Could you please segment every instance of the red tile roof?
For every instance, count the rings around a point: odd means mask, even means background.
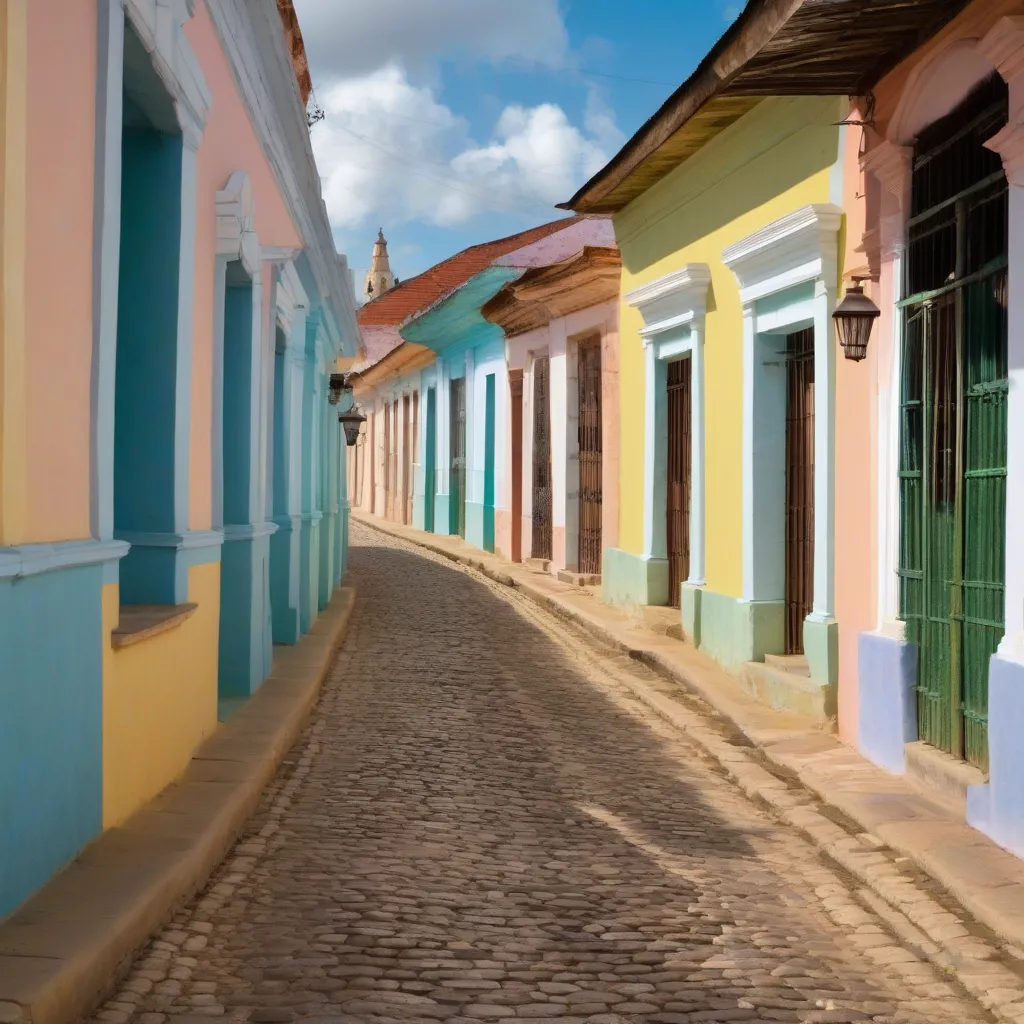
[[[501,239],[472,246],[435,265],[417,276],[403,281],[380,297],[363,305],[358,311],[358,322],[363,327],[401,324],[411,316],[423,310],[485,268],[498,258],[564,229],[582,218],[572,217],[557,220]]]

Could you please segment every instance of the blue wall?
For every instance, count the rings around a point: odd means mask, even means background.
[[[174,532],[174,460],[179,264],[180,251],[182,138],[152,131],[126,128],[123,136],[120,269],[115,396],[114,483],[115,529],[123,531]]]
[[[252,309],[253,295],[251,281],[248,285],[227,287],[225,291],[223,429],[224,524],[242,524],[251,522],[250,495],[251,450],[257,439],[252,436],[251,404],[256,394],[252,379],[252,356],[253,338]]]
[[[102,567],[89,565],[0,583],[0,780],[0,917],[14,909],[79,852],[102,827]]]

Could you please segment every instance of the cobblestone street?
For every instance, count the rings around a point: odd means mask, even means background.
[[[313,717],[240,841],[208,886],[141,955],[118,993],[96,1016],[109,1024],[162,1024],[171,1015],[277,1022],[490,1021],[504,1019],[615,1024],[619,1022],[956,1022],[992,1020],[989,1014],[899,943],[807,841],[746,798],[696,745],[642,708],[615,679],[649,670],[597,644],[513,592],[461,567],[354,523],[350,574],[359,594],[346,641]]]

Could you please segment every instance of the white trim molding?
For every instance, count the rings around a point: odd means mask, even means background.
[[[823,280],[832,290],[836,287],[838,271],[838,253],[836,237],[843,217],[842,209],[831,204],[811,204],[773,222],[723,250],[721,261],[734,272],[739,284],[741,302],[745,305],[790,287],[810,281]]]
[[[649,560],[667,558],[666,520],[668,415],[667,408],[667,362],[687,356],[691,358],[691,415],[690,540],[688,585],[701,588],[706,582],[705,553],[704,348],[706,303],[711,274],[709,265],[695,262],[626,293],[623,301],[639,311],[645,322],[640,332],[645,352],[644,557]]]
[[[10,547],[0,547],[0,579],[18,579],[47,572],[119,561],[129,551],[129,544],[121,540],[78,540],[65,542],[33,544]]]
[[[265,0],[217,0],[207,8],[236,85],[291,216],[302,238],[319,295],[315,299],[331,307],[330,323],[341,336],[335,345],[346,356],[355,356],[360,340],[352,275],[340,268],[334,239],[327,216],[303,107],[276,5]]]
[[[838,234],[842,219],[842,209],[830,204],[812,204],[781,218],[726,248],[721,259],[736,275],[743,305],[743,597],[748,601],[781,601],[784,596],[783,514],[785,407],[785,371],[777,353],[781,336],[813,326],[815,334],[815,553],[813,609],[807,620],[822,623],[834,622],[834,466],[836,345],[832,320],[838,283]],[[759,309],[759,302],[773,296],[767,309]]]
[[[197,149],[203,134],[213,98],[197,58],[184,32],[184,24],[194,16],[196,0],[123,0],[124,10],[134,30],[151,56],[155,69],[171,95],[186,145],[193,150]]]
[[[255,203],[249,176],[246,171],[236,170],[230,175],[223,189],[215,194],[217,226],[216,254],[232,260],[239,260],[249,275],[255,277],[260,268],[261,251],[255,228]]]

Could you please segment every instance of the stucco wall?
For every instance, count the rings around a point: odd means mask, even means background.
[[[711,268],[706,325],[706,564],[708,589],[737,598],[742,594],[742,313],[736,278],[720,260],[723,248],[808,203],[836,201],[832,169],[838,157],[838,129],[832,126],[844,113],[840,101],[829,98],[768,99],[615,217],[616,236],[623,258],[622,294],[695,261]],[[643,553],[644,427],[643,416],[621,416],[619,547],[635,555]],[[639,331],[643,323],[639,312],[623,303],[620,308],[620,401],[622,410],[644,408],[645,366]]]
[[[301,241],[281,196],[272,171],[255,134],[204,3],[199,2],[193,19],[186,23],[185,32],[197,56],[213,98],[206,128],[197,156],[197,203],[190,449],[189,528],[209,529],[211,521],[211,446],[214,273],[216,238],[215,196],[233,171],[243,170],[249,173],[254,199],[256,230],[261,246],[298,247]],[[269,294],[269,281],[264,278],[264,288]]]
[[[103,588],[102,608],[103,676],[103,826],[107,828],[117,825],[185,770],[197,745],[217,727],[217,653],[219,618],[220,563],[192,566],[188,571],[188,601],[198,603],[197,611],[179,627],[120,650],[112,649],[108,637],[118,621],[118,585],[110,583]]]
[[[885,324],[876,324],[865,361],[852,362],[839,355],[836,368],[835,501],[835,613],[840,625],[838,711],[840,737],[847,743],[857,743],[859,633],[874,628],[877,619],[878,463],[878,390],[889,385],[884,377],[891,341],[891,320],[887,315]],[[846,216],[844,265],[847,273],[873,274],[862,246],[866,214],[865,191],[876,186],[861,169],[859,156],[864,129],[850,126],[846,131],[843,158],[843,206]],[[865,282],[868,293],[881,306],[876,282]],[[880,350],[887,354],[880,362]]]
[[[28,5],[28,87],[30,114],[27,124],[27,161],[25,288],[25,410],[27,457],[27,542],[87,538],[90,533],[90,442],[92,342],[92,271],[97,15],[95,0],[32,0]]]

